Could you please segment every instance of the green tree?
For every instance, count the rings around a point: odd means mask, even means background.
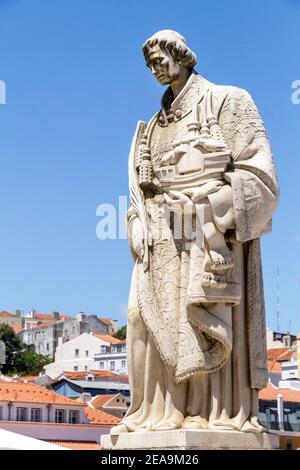
[[[6,350],[6,361],[2,368],[2,373],[14,372],[16,356],[21,352],[22,348],[22,343],[13,330],[10,325],[4,324],[0,324],[0,339],[4,342]]]
[[[114,338],[115,337],[119,339],[122,340],[126,339],[126,332],[127,328],[126,325],[122,327],[114,334]]]
[[[17,372],[21,375],[38,375],[43,369],[45,365],[50,363],[53,360],[33,351],[31,347],[23,343],[23,349],[17,355],[15,359],[15,368]]]
[[[0,339],[5,343],[6,353],[6,362],[2,368],[2,373],[6,374],[9,373],[17,373],[21,375],[36,375],[43,370],[43,366],[53,361],[52,360],[34,352],[33,346],[24,344],[18,337],[10,326],[6,324],[0,324]]]

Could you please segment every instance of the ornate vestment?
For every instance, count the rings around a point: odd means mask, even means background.
[[[147,126],[143,123],[139,123],[133,142],[129,160],[131,193],[131,206],[128,213],[129,241],[134,218],[139,217],[146,228],[147,267],[136,256],[129,303],[128,337],[129,373],[132,392],[132,405],[123,421],[133,431],[140,427],[155,429],[172,418],[179,423],[187,417],[198,415],[212,425],[245,430],[245,423],[254,416],[258,389],[266,385],[267,373],[264,306],[259,239],[261,235],[270,231],[272,214],[277,204],[278,188],[271,151],[264,126],[251,97],[246,91],[235,87],[215,85],[193,72],[185,86],[174,101],[170,87],[163,97],[161,111],[155,115]],[[214,224],[222,230],[227,205],[233,206],[235,229],[223,232],[233,257],[233,267],[223,272],[221,277],[211,274],[214,283],[208,284],[203,283],[205,253],[202,245],[193,240],[176,239],[173,226],[165,218],[164,208],[165,202],[162,181],[161,161],[178,140],[185,141],[195,104],[203,123],[207,117],[207,96],[210,100],[210,112],[217,123],[231,155],[230,161],[223,176],[223,184],[229,188],[224,199],[220,200],[219,186],[207,192],[206,199],[212,212]],[[159,190],[141,193],[137,185],[137,154],[141,140],[146,134],[151,164]],[[161,400],[161,413],[151,411],[151,400]],[[232,396],[223,401],[224,387]],[[213,178],[209,178],[209,185],[214,184]],[[194,393],[199,393],[198,404]],[[137,200],[141,196],[143,205]],[[234,395],[239,398],[233,402]]]

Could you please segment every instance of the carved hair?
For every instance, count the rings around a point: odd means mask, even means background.
[[[171,55],[176,62],[180,62],[184,66],[189,68],[193,68],[197,62],[197,57],[195,53],[187,46],[185,38],[177,32],[172,30],[161,30],[156,33],[148,39],[147,39],[143,45],[142,50],[146,60],[147,60],[149,55],[150,49],[157,45],[161,48],[162,51]]]

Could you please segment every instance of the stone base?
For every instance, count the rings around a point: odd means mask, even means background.
[[[151,449],[170,450],[261,450],[279,449],[279,438],[276,434],[262,433],[247,433],[235,431],[183,430],[147,432],[135,432],[123,433],[119,435],[105,435],[101,436],[101,445],[103,450],[147,450]]]

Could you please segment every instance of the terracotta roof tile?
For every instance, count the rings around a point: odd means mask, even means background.
[[[15,325],[11,327],[13,328],[13,329],[15,333],[16,333],[20,332],[23,328],[21,326]]]
[[[60,374],[57,378],[59,378],[63,375],[67,378],[71,379],[72,380],[77,380],[84,379],[86,374],[86,372],[84,371],[76,372],[68,371],[64,371],[64,372]]]
[[[121,420],[109,414],[99,410],[97,410],[89,406],[86,406],[85,410],[85,414],[87,418],[90,422],[91,424],[112,426],[117,425],[120,421]]]
[[[52,314],[45,314],[35,313],[34,316],[35,319],[48,320],[53,320],[53,318]]]
[[[34,318],[36,319],[45,320],[43,321],[53,320],[53,314],[42,314],[36,313],[35,315],[34,313]],[[75,319],[77,317],[68,315],[60,314],[60,320],[66,319],[65,320],[71,319]]]
[[[268,360],[268,372],[272,372],[281,373],[282,371],[282,367],[280,363],[274,360]]]
[[[124,340],[119,340],[119,339],[112,336],[108,334],[98,334],[93,332],[92,335],[100,339],[105,342],[112,344],[119,344],[124,343]]]
[[[112,320],[111,322],[111,319],[107,318],[102,318],[98,317],[99,320],[103,323],[107,324],[107,325],[111,324]]]
[[[0,313],[0,317],[15,317],[15,315],[7,311],[1,311]]]
[[[111,372],[112,371],[104,370],[91,370],[90,372],[92,373],[95,378],[106,378],[108,377],[117,378],[115,379],[119,378],[119,375]]]
[[[53,322],[49,323],[51,322],[45,323],[40,322],[36,323],[30,323],[30,326],[25,328],[19,331],[27,331],[35,330],[46,329],[50,327],[55,323]]]
[[[98,378],[102,378],[119,377],[118,375],[112,373],[112,372],[104,370],[100,371],[98,370],[96,371],[80,371],[76,372],[70,371],[65,371],[61,374],[59,376],[63,375],[68,378],[72,380],[85,380],[86,376],[91,372],[93,373],[94,377]]]
[[[285,351],[277,357],[277,361],[290,361],[292,359],[294,352],[292,349],[287,350],[289,351]]]
[[[107,403],[118,395],[118,394],[101,394],[97,395],[90,401],[90,404],[96,409],[100,409]]]
[[[274,386],[270,381],[265,389],[260,390],[259,395],[259,399],[264,400],[272,401],[276,401],[279,394],[283,395],[283,401],[288,402],[295,402],[300,403],[300,390],[295,390],[282,388],[278,388]]]
[[[269,360],[277,360],[278,357],[284,353],[290,350],[290,348],[269,348],[267,352],[267,356]]]
[[[18,379],[19,382],[33,382],[39,377],[37,376],[19,376]]]
[[[0,381],[0,401],[8,402],[9,401],[27,403],[53,404],[62,405],[83,406],[83,405],[72,400],[47,389],[32,383],[16,382],[12,382]]]
[[[127,383],[129,382],[128,377],[128,375],[117,375],[116,377],[115,375],[115,380],[119,382]]]
[[[94,441],[62,441],[49,440],[45,441],[47,442],[67,448],[74,450],[101,450],[101,446]]]

